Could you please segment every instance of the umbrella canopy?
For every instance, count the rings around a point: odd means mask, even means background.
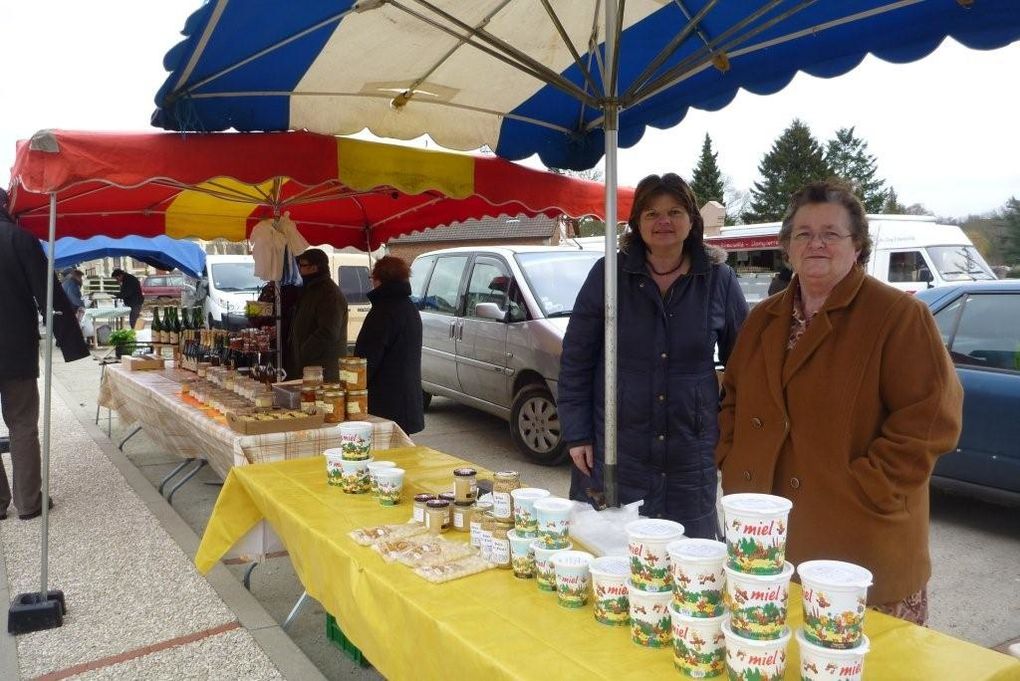
[[[241,134],[112,133],[44,131],[19,144],[12,172],[11,212],[20,224],[42,238],[47,235],[48,193],[58,192],[58,235],[81,237],[104,235],[244,240],[259,221],[287,211],[309,243],[374,249],[397,235],[466,219],[510,215],[603,215],[603,184],[531,169],[500,159],[404,147],[302,132]],[[633,192],[627,189],[621,202],[620,217],[625,220]]]
[[[909,62],[929,54],[948,36],[974,49],[996,49],[1020,38],[1020,11],[1015,0],[866,0],[819,2],[812,0],[630,0],[620,5],[618,42],[607,56],[602,0],[388,0],[323,0],[282,5],[274,0],[214,0],[206,3],[187,20],[184,40],[168,53],[163,63],[171,73],[156,97],[155,126],[175,130],[307,130],[346,135],[367,128],[379,136],[406,139],[427,133],[445,148],[472,149],[487,145],[503,158],[518,159],[537,153],[548,167],[583,169],[593,166],[603,154],[604,108],[619,103],[619,145],[629,148],[640,140],[646,127],[667,128],[681,122],[690,107],[714,111],[728,104],[741,88],[761,95],[779,91],[800,71],[829,78],[852,70],[869,53],[891,62]],[[618,75],[616,89],[606,87],[610,66]]]
[[[179,270],[190,277],[201,278],[205,265],[205,252],[197,243],[175,239],[165,236],[147,237],[131,236],[118,239],[100,235],[86,239],[67,237],[59,239],[55,242],[54,255],[54,267],[59,270],[90,260],[108,257],[129,256],[162,270]],[[43,241],[43,250],[48,252],[48,242]]]

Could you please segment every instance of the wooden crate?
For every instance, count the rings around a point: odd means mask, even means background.
[[[121,357],[121,364],[129,371],[154,370],[162,370],[165,366],[165,359],[153,355],[126,355]]]
[[[275,420],[248,420],[229,412],[226,415],[228,425],[236,432],[247,435],[253,435],[321,428],[324,423],[324,414],[316,412],[299,417]]]

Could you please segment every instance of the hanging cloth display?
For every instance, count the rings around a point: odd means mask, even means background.
[[[278,218],[268,218],[261,221],[254,227],[249,237],[252,244],[252,253],[255,263],[254,274],[265,281],[280,281],[284,275],[285,263],[289,248],[291,258],[307,249],[310,245],[298,231],[295,224],[289,217],[289,211]]]

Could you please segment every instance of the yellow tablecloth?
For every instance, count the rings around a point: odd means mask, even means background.
[[[396,507],[384,508],[368,495],[351,496],[327,485],[323,457],[232,468],[219,497],[195,559],[199,570],[208,572],[237,539],[264,518],[281,536],[305,590],[338,619],[345,633],[383,675],[390,679],[486,679],[537,679],[544,681],[572,679],[643,680],[654,678],[685,678],[673,669],[671,651],[642,649],[629,641],[629,628],[610,628],[595,622],[590,607],[572,611],[557,606],[555,595],[538,591],[533,580],[516,580],[509,571],[495,570],[440,585],[429,584],[400,564],[386,564],[375,552],[348,539],[347,532],[358,527],[406,521],[410,515],[409,494],[449,489],[453,469],[467,462],[422,446],[385,451],[385,457],[408,470],[404,501]],[[1020,679],[1020,663],[1011,657],[869,610],[865,627],[873,647],[864,664],[866,681],[914,679],[1006,681]],[[800,679],[797,644],[790,642],[786,679]],[[800,627],[799,588],[791,593],[790,626]]]

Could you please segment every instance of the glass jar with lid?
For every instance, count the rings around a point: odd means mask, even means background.
[[[477,496],[477,473],[474,468],[466,467],[462,467],[454,470],[454,491],[457,502],[474,502]]]
[[[348,420],[365,420],[368,416],[368,390],[347,390],[346,411]]]
[[[449,528],[450,524],[450,502],[440,499],[436,499],[425,502],[425,524],[429,533],[436,535],[446,532]]]
[[[317,388],[323,383],[323,367],[318,365],[311,365],[303,367],[302,385],[303,387],[312,388],[312,389]]]
[[[348,356],[340,359],[340,373],[341,379],[346,385],[348,391],[367,390],[367,359],[362,357]]]
[[[495,473],[494,478],[492,495],[493,501],[493,516],[500,520],[513,520],[513,505],[511,492],[520,487],[520,474],[515,471],[502,471]]]

